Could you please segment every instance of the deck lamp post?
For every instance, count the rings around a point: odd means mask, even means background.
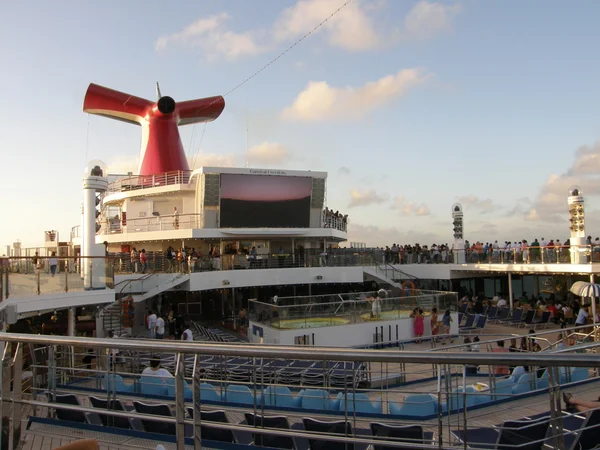
[[[460,264],[466,263],[466,255],[464,238],[463,225],[463,214],[462,205],[459,203],[455,203],[452,207],[453,228],[454,244],[454,262]]]
[[[95,160],[88,163],[85,168],[83,183],[83,232],[81,250],[81,255],[82,259],[81,264],[83,272],[84,284],[84,289],[89,290],[102,289],[106,289],[106,262],[103,256],[105,256],[105,245],[96,243],[96,234],[101,228],[97,220],[100,216],[101,202],[102,196],[108,187],[107,168],[103,162]]]
[[[587,254],[590,249],[586,248],[585,217],[584,204],[584,200],[581,189],[577,186],[572,186],[569,190],[568,204],[569,208],[570,234],[570,260],[572,264],[582,264],[587,262]]]

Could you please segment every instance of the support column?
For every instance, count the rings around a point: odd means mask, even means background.
[[[592,297],[592,306],[593,324],[595,325],[597,321],[596,308],[596,298],[594,297]],[[593,273],[591,274],[590,275],[590,281],[593,285],[595,282],[595,277]]]
[[[510,308],[512,311],[514,304],[513,294],[512,281],[512,275],[509,271],[508,276],[508,282],[509,296],[509,300]]]
[[[75,309],[73,308],[69,308],[68,311],[68,336],[75,336],[75,321],[76,323],[75,314]]]
[[[291,254],[292,252],[292,267],[296,267],[295,250],[295,239],[296,238],[292,237]]]

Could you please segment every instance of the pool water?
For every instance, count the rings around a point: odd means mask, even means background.
[[[298,329],[313,328],[344,325],[350,323],[350,320],[337,317],[325,317],[323,318],[292,319],[286,319],[272,322],[272,326],[275,328],[284,329]]]

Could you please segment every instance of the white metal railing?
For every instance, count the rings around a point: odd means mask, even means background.
[[[130,175],[118,178],[118,179],[109,183],[107,193],[108,194],[119,192],[123,192],[141,190],[163,186],[184,184],[188,184],[190,180],[191,171],[173,171],[152,175]]]
[[[573,430],[572,420],[580,416],[560,410],[561,390],[576,386],[581,397],[597,385],[600,362],[596,354],[581,354],[597,347],[596,343],[584,344],[565,351],[545,353],[449,353],[359,350],[321,347],[237,345],[196,342],[80,338],[61,336],[45,336],[7,333],[0,335],[2,344],[1,401],[14,412],[8,433],[18,433],[21,424],[20,415],[23,405],[32,406],[32,421],[42,413],[60,424],[77,414],[86,422],[99,415],[124,419],[133,429],[141,423],[140,433],[162,429],[164,434],[147,435],[158,440],[175,438],[178,450],[188,443],[198,449],[211,446],[210,440],[202,436],[216,430],[265,434],[271,437],[317,440],[354,445],[377,445],[402,448],[452,449],[457,448],[488,449],[465,431],[486,426],[492,435],[510,427],[499,414],[497,405],[514,401],[515,412],[526,402],[528,411],[521,413],[523,420],[530,420],[536,409],[546,424],[540,437],[534,437],[524,428],[511,429],[512,435],[519,434],[523,442],[546,444],[553,448],[564,448],[565,438],[577,438],[597,431],[581,416]],[[503,388],[509,377],[466,377],[466,367],[489,368],[509,366],[528,366],[530,375],[544,369],[544,376],[510,382],[515,391],[508,392]],[[399,441],[391,434],[372,433],[374,422],[394,427],[417,425],[423,433],[422,440]],[[247,417],[285,415],[288,427],[261,426],[238,420],[243,414]],[[337,435],[333,428],[321,435],[305,418],[327,422],[338,421],[348,427],[348,432]],[[161,365],[175,378],[153,378],[141,373],[154,357],[158,357]],[[115,406],[80,406],[91,397],[134,404],[136,409],[123,411]],[[140,410],[134,402],[162,404],[170,414],[163,416]],[[32,380],[30,385],[19,382],[26,353],[31,362]],[[216,422],[203,415],[210,410],[225,410],[230,419],[226,422]],[[109,433],[118,434],[120,429],[104,425]],[[412,383],[398,385],[401,374]],[[579,411],[591,419],[596,413]],[[65,402],[63,395],[80,400]],[[429,412],[420,414],[426,404]],[[476,415],[468,414],[477,407]]]
[[[134,218],[128,218],[124,221],[120,218],[108,218],[101,223],[101,228],[98,234],[106,235],[126,233],[151,232],[184,229],[196,229],[202,227],[202,214],[169,214],[165,215],[153,215],[148,217]]]

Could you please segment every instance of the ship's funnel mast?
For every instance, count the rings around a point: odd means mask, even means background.
[[[93,84],[89,85],[85,98],[83,108],[84,112],[100,115],[137,125],[142,125],[142,139],[139,175],[154,175],[177,171],[188,171],[189,167],[177,126],[211,121],[216,119],[224,109],[225,103],[223,97],[219,96],[179,102],[168,96],[162,96],[158,81],[155,88],[159,100],[155,102]]]

